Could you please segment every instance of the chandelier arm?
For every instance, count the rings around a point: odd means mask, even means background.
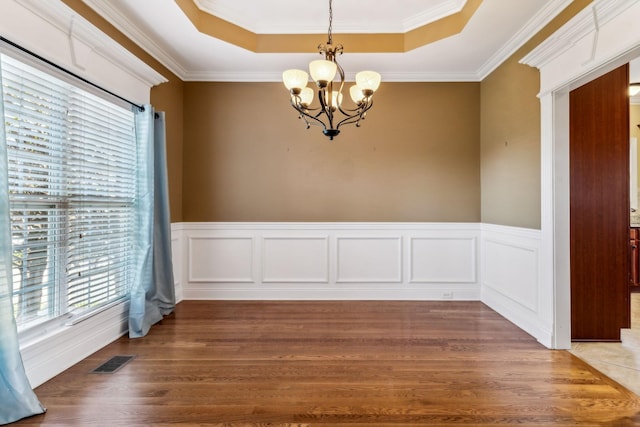
[[[367,100],[366,102],[361,102],[357,107],[353,109],[343,108],[340,105],[339,111],[346,116],[352,116],[361,114],[361,112],[367,111],[370,107],[371,100]]]
[[[339,63],[338,64],[337,59],[334,58],[334,61],[337,67],[338,72],[340,76],[340,86],[338,92],[339,93],[341,93],[344,86],[345,78],[344,70],[343,69]]]
[[[309,110],[301,108],[292,101],[291,104],[294,109],[300,114],[300,118],[304,119],[304,120],[307,125],[307,130],[311,125],[320,126],[326,130],[326,124],[321,120],[317,118],[321,113],[320,111],[316,116],[311,115],[306,111],[314,111],[318,109]],[[312,121],[307,120],[307,118],[312,119]]]
[[[317,115],[319,116],[323,111],[326,116],[328,121],[328,125],[329,129],[333,129],[333,113],[326,99],[326,95],[327,93],[331,94],[332,83],[328,83],[327,90],[319,89],[319,99],[321,106],[321,112]],[[325,123],[325,130],[327,127]]]
[[[350,124],[355,123],[357,127],[359,127],[359,123],[360,121],[365,119],[366,113],[372,106],[374,101],[370,100],[367,104],[362,110],[359,114],[355,114],[349,117],[347,117],[338,123],[336,129],[338,129],[344,124]]]

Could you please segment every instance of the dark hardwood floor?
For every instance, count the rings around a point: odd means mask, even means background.
[[[421,425],[640,426],[640,398],[565,351],[550,351],[480,302],[267,302],[187,301],[178,305],[175,313],[154,327],[146,338],[133,340],[123,337],[35,390],[49,412],[16,423],[20,426],[288,425],[297,426]],[[135,354],[136,358],[114,374],[88,373],[113,356]]]

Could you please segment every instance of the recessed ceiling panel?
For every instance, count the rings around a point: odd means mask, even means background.
[[[185,81],[280,81],[282,70],[306,67],[310,60],[317,59],[316,45],[326,42],[326,30],[328,1],[314,0],[296,0],[291,2],[302,5],[312,4],[320,10],[317,38],[313,36],[307,53],[256,53],[200,32],[180,8],[176,0],[82,0],[123,32]],[[340,38],[334,37],[335,43],[343,43],[345,53],[339,59],[350,79],[353,72],[362,69],[372,69],[381,73],[384,81],[479,81],[491,71],[569,4],[571,0],[484,0],[460,33],[403,53],[382,53],[375,51],[368,53],[356,53],[352,46]],[[277,4],[279,0],[230,0],[226,3],[243,2],[249,10],[264,4]],[[384,1],[367,0],[361,3],[373,5],[391,4],[403,9],[404,0]],[[339,16],[339,5],[353,0],[334,0],[335,13]],[[334,22],[334,35],[346,32]],[[411,9],[403,16],[414,16],[417,10]],[[414,3],[432,4],[432,0],[422,0]],[[294,11],[287,11],[289,17],[295,16]]]
[[[329,0],[272,0],[266,1],[244,0],[194,0],[198,7],[202,10],[258,34],[287,34],[320,33],[327,31],[329,12]],[[460,11],[467,0],[395,0],[391,1],[357,0],[335,0],[333,4],[333,22],[335,31],[345,33],[403,33]]]

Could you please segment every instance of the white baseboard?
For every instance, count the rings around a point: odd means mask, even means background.
[[[71,326],[66,326],[56,329],[50,333],[43,329],[43,335],[21,344],[21,353],[26,373],[32,387],[37,387],[125,334],[128,330],[128,302],[124,302]]]

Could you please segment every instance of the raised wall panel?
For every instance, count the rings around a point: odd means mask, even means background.
[[[375,283],[402,282],[402,250],[401,245],[402,239],[398,237],[337,237],[337,283]]]
[[[253,269],[253,237],[190,237],[189,242],[189,251],[188,255],[189,265],[189,282],[241,282],[250,283],[255,281]]]
[[[536,248],[518,246],[503,241],[491,240],[485,240],[485,270],[484,285],[492,288],[510,299],[535,312],[538,304],[537,285],[537,274],[538,256]]]
[[[182,261],[173,259],[184,264],[182,280],[184,299],[207,299],[368,300],[480,300],[479,255],[480,224],[438,223],[243,223],[189,223],[173,224],[172,229],[181,244]]]
[[[541,244],[540,231],[493,225],[483,225],[482,240],[482,301],[490,307],[535,337],[542,343],[549,346],[553,324],[545,319],[547,302],[543,297],[542,284],[540,277],[541,266],[540,251]]]
[[[320,237],[264,237],[262,247],[262,282],[266,283],[275,282],[309,283],[327,283],[329,279],[328,236]]]
[[[476,266],[476,247],[477,243],[475,238],[439,237],[412,237],[410,241],[410,253],[409,257],[410,263],[410,283],[472,283],[477,281]]]

